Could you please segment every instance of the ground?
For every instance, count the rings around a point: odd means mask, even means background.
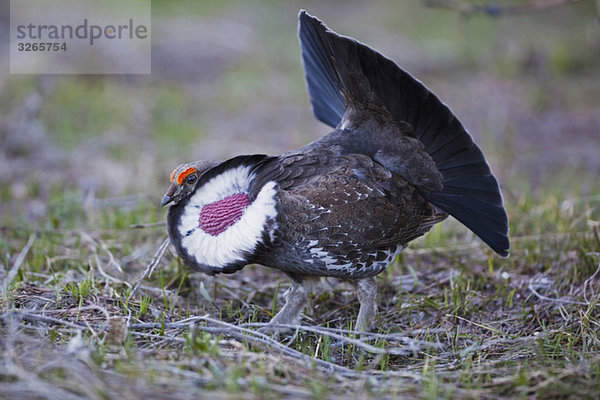
[[[0,361],[0,397],[41,399],[166,398],[395,398],[597,398],[600,387],[600,281],[600,140],[600,32],[593,1],[515,16],[463,15],[453,10],[425,7],[424,2],[274,2],[153,2],[151,76],[10,75],[5,62],[0,69],[0,343],[5,355]],[[454,110],[483,150],[501,184],[510,221],[511,256],[501,259],[451,218],[408,247],[378,280],[380,311],[374,332],[357,337],[348,331],[359,309],[350,287],[335,280],[322,281],[298,331],[276,338],[255,331],[281,307],[281,295],[290,284],[280,272],[253,265],[234,275],[211,277],[191,273],[165,243],[165,211],[159,206],[171,169],[181,162],[203,158],[223,159],[242,153],[281,153],[311,141],[329,130],[311,116],[296,39],[296,13],[303,7],[341,33],[353,36],[383,52],[420,79]],[[8,30],[8,9],[2,6],[0,30]],[[1,43],[2,60],[6,60],[7,43]],[[156,267],[150,276],[143,276],[148,267]]]

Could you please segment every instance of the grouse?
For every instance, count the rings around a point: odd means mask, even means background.
[[[179,255],[190,268],[209,274],[232,273],[254,263],[280,270],[291,278],[291,285],[285,294],[286,303],[269,325],[297,324],[308,297],[309,285],[318,277],[336,277],[354,284],[360,304],[355,330],[369,330],[377,309],[375,276],[384,270],[410,241],[426,233],[435,224],[451,215],[472,231],[502,257],[509,256],[508,221],[498,184],[481,151],[451,110],[420,82],[375,50],[351,38],[339,35],[307,12],[299,13],[299,36],[308,89],[313,112],[317,119],[334,128],[331,133],[301,148],[276,156],[258,154],[238,156],[223,162],[200,161],[179,165],[171,175],[171,184],[162,200],[162,205],[171,204],[167,217],[169,236]]]

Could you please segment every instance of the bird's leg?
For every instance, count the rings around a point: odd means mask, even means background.
[[[350,282],[354,285],[360,303],[360,307],[356,324],[355,325],[355,330],[360,331],[367,331],[371,326],[371,324],[376,316],[377,312],[376,296],[377,292],[377,285],[373,276],[368,278],[362,279]]]
[[[269,323],[269,325],[297,325],[300,321],[300,315],[308,301],[308,295],[310,291],[310,285],[312,281],[310,278],[294,276],[290,276],[291,280],[291,286],[283,295],[286,302],[282,309],[273,317]],[[274,331],[285,331],[290,328],[275,328],[268,326],[263,331],[271,332]]]

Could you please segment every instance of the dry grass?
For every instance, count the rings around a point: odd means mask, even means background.
[[[207,390],[211,397],[306,397],[389,396],[498,398],[525,397],[594,397],[600,383],[599,299],[600,243],[597,230],[559,235],[515,236],[512,258],[500,261],[474,240],[465,242],[464,232],[451,224],[431,233],[444,247],[430,247],[425,238],[403,253],[399,262],[379,277],[379,331],[357,336],[346,329],[356,315],[358,305],[347,285],[328,279],[311,299],[311,313],[304,318],[306,325],[295,327],[293,333],[276,339],[257,332],[278,307],[273,293],[281,293],[288,284],[274,271],[252,266],[235,276],[211,278],[189,274],[164,243],[163,225],[112,230],[5,230],[7,242],[15,251],[18,243],[24,243],[19,252],[13,251],[2,304],[2,394],[34,398],[192,398]],[[600,216],[600,202],[594,201],[586,206],[591,217]],[[577,217],[556,210],[560,221]],[[152,276],[145,276],[151,267],[158,267]]]
[[[600,147],[598,34],[591,1],[544,14],[494,20],[477,15],[467,20],[447,11],[425,9],[417,2],[351,3],[343,8],[326,4],[177,2],[153,1],[153,73],[151,77],[19,76],[0,74],[0,342],[0,397],[41,399],[236,398],[597,398],[600,388],[600,235]],[[449,220],[406,249],[392,266],[378,277],[380,310],[375,333],[356,336],[348,330],[359,309],[350,287],[336,280],[324,281],[304,316],[303,324],[279,339],[256,332],[280,307],[280,296],[289,284],[279,272],[253,265],[232,276],[209,277],[191,273],[165,244],[164,211],[157,206],[172,166],[192,158],[224,158],[241,153],[287,151],[327,132],[310,114],[295,39],[295,14],[304,6],[342,33],[353,35],[392,56],[431,87],[458,114],[483,149],[502,185],[511,224],[512,253],[501,260],[456,222]]]

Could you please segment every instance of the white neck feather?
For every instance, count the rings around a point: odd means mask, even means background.
[[[263,232],[267,221],[276,219],[276,200],[277,184],[271,181],[263,186],[255,199],[244,211],[240,219],[217,236],[210,235],[202,230],[199,225],[200,212],[205,205],[221,200],[229,196],[240,193],[248,193],[250,185],[254,177],[250,172],[250,167],[246,166],[239,167],[227,170],[211,179],[194,193],[185,207],[178,226],[179,231],[182,237],[182,245],[191,257],[195,258],[198,263],[210,266],[216,271],[229,264],[245,261],[245,254],[252,253],[256,247],[263,239]]]

